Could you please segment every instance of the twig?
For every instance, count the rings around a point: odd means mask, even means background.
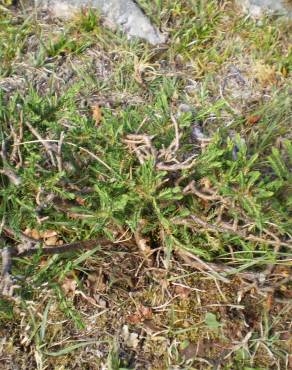
[[[189,265],[199,270],[199,271],[207,273],[213,277],[213,278],[218,279],[225,283],[229,283],[231,281],[225,277],[224,277],[218,273],[217,267],[213,264],[207,263],[203,261],[198,257],[197,256],[178,247],[175,252]]]
[[[192,156],[185,161],[181,163],[169,164],[168,164],[161,162],[156,164],[156,168],[159,170],[166,171],[176,171],[190,169],[193,167],[196,161],[195,158],[195,156]]]
[[[282,242],[280,240],[274,233],[269,230],[268,231],[265,227],[262,231],[266,234],[272,236],[273,240],[266,239],[262,238],[252,235],[246,235],[245,231],[237,231],[238,227],[238,220],[234,220],[234,224],[232,226],[221,223],[219,226],[212,224],[207,224],[197,218],[197,220],[202,226],[210,228],[215,231],[214,227],[220,232],[227,232],[228,230],[235,235],[238,235],[247,240],[249,240],[262,243],[267,242],[269,244],[274,246],[274,253],[277,254],[281,246],[281,245],[290,248],[292,247],[292,245],[288,243]],[[221,201],[222,204],[219,210],[220,212],[217,218],[217,225],[221,220],[221,218],[224,208],[235,208],[233,202],[228,199],[221,196],[215,193],[214,190],[209,189],[208,191],[210,195],[200,192],[195,186],[195,182],[193,179],[183,190],[183,194],[193,194],[200,198],[204,200],[211,201]],[[272,264],[267,267],[265,275],[268,275],[272,272],[274,265]],[[253,223],[243,215],[240,216],[244,221],[252,224]]]
[[[262,288],[263,291],[272,292],[273,292],[277,289],[276,288],[282,287],[281,286],[291,282],[292,280],[292,276],[289,276],[277,282],[272,284],[271,286],[265,287]]]
[[[10,162],[17,164],[17,159],[19,147],[13,145],[11,154],[10,155]],[[10,131],[13,138],[14,143],[17,143],[18,141],[18,137],[16,133],[12,124],[10,124]]]
[[[183,193],[186,194],[193,194],[204,200],[213,201],[211,200],[215,201],[219,200],[223,202],[224,202],[224,198],[219,195],[215,194],[209,195],[203,193],[196,189],[194,180],[193,180],[183,189]]]
[[[11,249],[8,247],[4,247],[2,250],[2,268],[1,275],[2,277],[6,275],[11,273],[12,264],[11,253]]]
[[[62,172],[63,167],[62,160],[62,146],[64,139],[64,131],[62,131],[60,135],[60,138],[58,144],[58,148],[56,157],[57,161],[58,168],[59,172]]]
[[[94,239],[69,243],[61,245],[53,245],[48,247],[44,246],[41,247],[37,246],[43,244],[41,240],[33,239],[22,233],[20,233],[19,238],[21,239],[22,243],[10,248],[11,256],[16,257],[14,256],[21,257],[30,256],[38,252],[40,252],[46,255],[59,254],[65,253],[69,251],[73,251],[85,249],[91,249],[98,245],[105,246],[114,244],[114,242],[107,239],[101,238]],[[16,238],[14,231],[4,225],[3,231],[12,238]],[[123,241],[119,244],[132,246],[134,244],[129,241]]]
[[[153,136],[146,135],[130,134],[123,140],[130,148],[134,150],[137,156],[140,163],[142,164],[151,157],[155,158],[156,165],[156,169],[163,171],[176,171],[189,169],[193,167],[195,163],[195,155],[190,157],[186,160],[184,162],[180,162],[175,156],[175,155],[179,148],[179,142],[180,136],[179,131],[178,124],[174,116],[172,114],[171,117],[175,130],[175,137],[169,146],[165,150],[164,148],[157,151],[152,144]]]
[[[12,263],[11,254],[11,249],[7,247],[4,247],[2,251],[2,268],[0,280],[0,293],[5,296],[11,296],[13,295],[13,291],[16,287],[14,284],[11,274]]]
[[[54,156],[51,147],[48,143],[48,141],[43,139],[36,129],[29,123],[26,120],[25,124],[29,129],[30,131],[42,144],[46,150],[48,155],[49,155],[51,162],[54,167],[56,167],[55,157]],[[20,143],[16,144],[19,145],[20,145]]]
[[[108,165],[93,153],[91,152],[87,149],[76,144],[69,142],[64,141],[63,144],[66,144],[77,148],[81,151],[83,151],[85,152],[100,163],[112,172],[115,173],[115,171]],[[59,140],[47,139],[37,139],[39,140],[34,140],[22,142],[15,145],[21,145],[37,143],[59,143]]]
[[[1,147],[0,155],[4,166],[8,161],[7,154],[7,145],[9,140],[11,136],[11,133],[7,138],[2,140]]]
[[[265,239],[254,235],[246,235],[246,233],[242,231],[234,230],[232,226],[228,227],[220,225],[221,226],[217,225],[211,224],[203,220],[196,216],[192,215],[190,217],[192,221],[201,226],[206,230],[214,231],[215,232],[228,233],[233,235],[238,236],[246,240],[267,244],[274,246],[279,246],[279,242],[281,246],[289,247],[288,248],[292,249],[292,244],[282,241]]]
[[[235,268],[227,266],[223,264],[217,263],[205,262],[203,261],[192,253],[185,250],[181,248],[177,248],[175,252],[178,255],[190,266],[201,271],[212,271],[216,273],[222,273],[228,275],[237,275],[247,280],[260,282],[262,279],[262,273],[255,272],[251,271],[245,271],[247,272],[239,271]],[[221,280],[226,278],[224,276],[220,275]]]

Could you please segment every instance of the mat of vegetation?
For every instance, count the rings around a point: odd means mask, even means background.
[[[0,6],[0,126],[1,150],[0,222],[2,257],[2,269],[0,307],[0,369],[247,369],[288,369],[291,365],[291,249],[291,169],[292,159],[291,126],[292,107],[291,100],[291,22],[277,18],[252,19],[240,14],[229,1],[141,0],[140,5],[155,24],[168,34],[168,43],[155,48],[137,40],[128,41],[126,36],[113,29],[94,11],[84,9],[69,22],[53,19],[48,13]]]

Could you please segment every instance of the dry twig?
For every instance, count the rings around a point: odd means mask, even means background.
[[[2,268],[0,280],[0,293],[5,296],[12,296],[13,294],[13,290],[14,290],[16,286],[14,284],[11,274],[12,263],[11,254],[11,249],[7,247],[6,247],[2,249]]]
[[[48,141],[43,139],[36,129],[29,123],[26,120],[25,124],[29,129],[32,134],[41,142],[45,149],[50,159],[53,166],[56,167],[56,164],[55,157],[52,150],[51,146]],[[16,144],[19,145],[20,143]]]

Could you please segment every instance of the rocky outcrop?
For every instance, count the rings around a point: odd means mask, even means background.
[[[155,45],[163,43],[166,41],[166,36],[161,33],[150,21],[134,1],[130,0],[35,0],[36,6],[49,8],[56,16],[70,18],[78,8],[86,7],[86,6],[99,9],[101,13],[113,23],[117,25],[127,34],[129,38],[138,37],[146,40],[151,44]]]
[[[285,15],[292,18],[292,0],[236,0],[237,4],[242,8],[244,12],[249,13],[252,17],[256,17],[256,18],[261,16],[265,13],[275,13]]]

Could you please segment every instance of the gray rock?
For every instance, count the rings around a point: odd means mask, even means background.
[[[178,111],[180,114],[183,113],[191,112],[193,111],[193,107],[190,106],[190,105],[182,103],[182,105],[181,103],[178,107]]]
[[[236,0],[237,4],[245,11],[243,12],[249,13],[253,17],[257,18],[262,16],[265,13],[276,13],[285,15],[292,18],[292,6],[290,0]]]
[[[86,7],[86,6],[99,9],[102,14],[109,19],[109,21],[120,26],[123,31],[127,34],[129,38],[138,37],[147,40],[150,44],[155,45],[163,43],[166,41],[166,36],[161,33],[155,26],[151,24],[149,20],[138,6],[131,0],[35,0],[35,6],[50,9],[56,16],[70,18],[78,8]]]

